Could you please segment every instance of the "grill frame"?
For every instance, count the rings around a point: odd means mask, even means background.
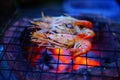
[[[105,73],[104,71],[106,66],[104,65],[102,65],[98,67],[97,66],[95,67],[100,68],[100,74],[102,75],[91,75],[89,71],[89,69],[86,65],[86,69],[85,69],[82,71],[67,73],[60,73],[58,74],[50,72],[46,72],[49,74],[47,75],[53,74],[52,77],[54,74],[54,78],[51,80],[60,80],[59,77],[59,75],[64,75],[68,74],[72,76],[71,79],[72,80],[76,80],[81,79],[87,80],[88,79],[92,80],[95,78],[89,78],[92,77],[97,77],[94,79],[107,80],[119,80],[120,76],[120,67],[119,60],[116,60],[120,58],[118,55],[118,54],[120,51],[117,47],[115,44],[116,44],[118,43],[116,39],[113,35],[113,33],[120,34],[116,32],[111,30],[110,26],[111,25],[106,22],[96,21],[96,19],[92,19],[93,24],[94,22],[94,27],[98,27],[97,28],[93,28],[93,29],[97,35],[95,39],[97,39],[93,41],[93,42],[94,44],[93,43],[93,47],[94,45],[95,44],[97,44],[97,42],[95,43],[94,41],[99,41],[99,40],[101,37],[101,33],[106,33],[110,34],[105,36],[107,37],[104,37],[104,35],[102,35],[103,38],[110,38],[116,43],[114,44],[116,46],[110,45],[114,47],[114,49],[113,50],[109,49],[111,50],[104,50],[103,48],[103,50],[99,48],[93,49],[92,47],[91,51],[98,51],[100,55],[97,57],[88,57],[90,58],[99,58],[101,63],[103,63],[102,59],[106,59],[106,58],[102,57],[104,58],[101,57],[101,52],[110,53],[108,52],[113,53],[112,55],[116,58],[115,61],[115,63],[116,67],[108,67],[107,65],[108,69],[116,69],[117,78],[116,76],[109,76],[104,75]],[[0,63],[9,62],[13,62],[14,64],[14,66],[17,61],[19,62],[25,62],[26,60],[19,59],[17,60],[17,58],[12,60],[3,59],[6,57],[7,59],[8,55],[7,57],[8,52],[10,54],[11,52],[11,54],[17,51],[8,51],[10,45],[11,48],[12,44],[14,46],[19,46],[20,44],[18,41],[19,41],[21,33],[24,29],[27,26],[23,26],[26,24],[25,22],[24,25],[18,26],[12,25],[8,25],[13,28],[9,28],[5,34],[8,34],[8,36],[4,35],[3,40],[4,42],[1,42],[1,44],[5,46],[3,51],[1,51],[2,55],[0,57]],[[20,72],[30,73],[29,72],[35,73],[39,73],[40,78],[38,79],[43,80],[43,78],[42,74],[47,73],[42,70],[43,71],[35,71],[29,70],[29,69],[29,63],[27,64],[28,68],[27,68],[28,70],[15,70],[13,65],[12,65],[9,63],[7,64],[11,67],[5,69],[3,68],[0,69],[0,75],[3,80],[6,80],[5,75],[3,75],[2,71],[8,71],[9,75],[7,79],[10,80],[14,78],[11,78],[12,75],[17,74]],[[18,79],[22,80],[26,80],[26,77],[22,78],[21,76],[18,77],[17,75]],[[83,55],[79,57],[86,57],[87,57],[90,55],[88,54],[84,55],[84,56]],[[8,31],[12,31],[13,34],[10,34],[8,33],[10,32]],[[98,26],[96,26],[96,24],[101,24]],[[5,44],[5,42],[4,40],[7,40]],[[9,39],[4,39],[4,38],[8,38]],[[35,79],[37,78],[32,77]],[[88,17],[87,20],[89,20]],[[17,34],[17,35],[15,34],[16,32]],[[19,51],[16,52],[19,53]],[[100,44],[103,45],[105,44]],[[82,17],[81,19],[83,19]],[[26,22],[26,20],[24,21]],[[78,77],[78,79],[76,78]],[[103,26],[105,27],[102,27]],[[17,41],[17,44],[16,42]],[[83,72],[85,73],[82,73]],[[79,78],[78,76],[79,75]]]

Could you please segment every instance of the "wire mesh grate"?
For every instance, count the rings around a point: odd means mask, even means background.
[[[19,25],[8,25],[10,26],[9,28],[2,39],[3,40],[0,44],[1,44],[4,46],[4,50],[0,50],[0,66],[1,64],[0,71],[0,79],[3,80],[49,80],[47,79],[52,80],[119,80],[120,78],[120,54],[119,56],[120,51],[118,43],[116,39],[112,34],[113,32],[110,28],[110,27],[106,22],[92,21],[93,23],[93,30],[95,31],[96,35],[92,41],[93,46],[92,48],[87,54],[79,56],[81,58],[83,58],[87,60],[90,59],[96,60],[100,62],[100,66],[89,67],[93,65],[88,65],[87,61],[86,64],[77,64],[73,63],[76,62],[73,60],[69,63],[62,63],[59,61],[61,56],[67,57],[71,57],[68,55],[62,55],[60,54],[60,50],[59,48],[58,55],[50,54],[48,54],[49,50],[47,49],[44,50],[42,56],[43,59],[41,60],[35,61],[37,62],[32,61],[32,59],[35,55],[33,50],[37,48],[35,46],[31,44],[27,44],[27,46],[24,42],[24,40],[28,40],[30,39],[25,37],[27,37],[27,31],[25,31],[26,28],[27,30],[29,26],[25,26],[28,22],[25,21],[27,20],[19,20],[21,21],[16,21],[18,22],[14,23]],[[64,71],[60,73],[55,73],[55,72],[51,70],[46,70],[49,68],[48,67],[52,69],[54,68],[55,65],[57,67],[56,72],[58,72],[58,70],[59,66],[63,67],[64,66],[71,70],[71,72]],[[28,58],[27,60],[26,55],[29,53],[27,52],[26,52],[20,47],[24,46],[28,47],[31,46],[32,48],[31,52],[29,52],[30,56],[29,60]],[[58,57],[58,60],[56,61],[51,61],[50,63],[50,60],[52,56],[54,56]],[[73,70],[75,65],[81,67],[77,70]],[[22,40],[20,43],[21,38],[21,34],[25,34],[23,35],[22,36]],[[114,32],[114,33],[119,34],[119,33]],[[22,26],[21,24],[22,22]]]

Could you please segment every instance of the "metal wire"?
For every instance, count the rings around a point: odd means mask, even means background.
[[[60,48],[59,50],[59,54],[55,56],[58,56],[58,58],[57,62],[53,63],[49,63],[48,65],[53,65],[53,64],[57,65],[57,69],[56,72],[58,71],[58,67],[59,65],[63,65],[72,66],[72,72],[68,72],[56,73],[44,70],[46,65],[44,63],[36,62],[34,63],[37,64],[41,64],[42,68],[38,70],[31,66],[32,60],[31,62],[33,55],[34,57],[34,50],[35,46],[33,45],[27,45],[25,46],[31,46],[32,48],[32,52],[29,53],[31,54],[28,62],[27,60],[26,60],[23,54],[28,54],[21,49],[20,50],[21,46],[26,44],[22,44],[18,41],[20,41],[20,36],[23,32],[25,34],[27,33],[23,30],[27,27],[25,26],[12,26],[12,29],[8,30],[8,34],[14,33],[11,35],[5,35],[3,40],[7,40],[9,41],[4,41],[0,43],[5,46],[3,51],[0,51],[0,64],[6,62],[8,63],[9,68],[4,67],[0,67],[0,78],[2,78],[2,80],[11,80],[13,75],[17,77],[16,80],[49,80],[47,79],[52,80],[81,80],[79,79],[86,80],[97,80],[95,79],[104,80],[119,80],[120,78],[120,65],[118,59],[120,58],[119,55],[120,51],[116,45],[117,43],[112,35],[112,30],[110,30],[110,26],[106,23],[102,22],[94,22],[93,30],[95,31],[96,35],[92,42],[93,43],[93,47],[90,52],[89,51],[86,55],[82,55],[79,57],[85,57],[87,61],[87,59],[94,59],[100,61],[101,65],[100,66],[96,66],[92,68],[87,67],[90,66],[86,61],[86,65],[80,64],[78,65],[85,66],[85,68],[84,69],[80,69],[77,71],[73,71],[73,66],[79,64],[74,64],[74,61],[72,60],[71,64],[67,63],[59,63],[59,57],[62,56],[69,56],[67,55],[60,55]],[[45,53],[41,56],[45,57],[46,56],[48,52],[47,48],[44,52]],[[5,74],[3,74],[3,71],[7,71],[9,75],[8,75],[7,79]],[[27,40],[26,35],[23,36],[23,43],[25,39],[26,40]],[[49,54],[49,56],[52,56],[54,54]],[[91,53],[96,53],[92,55],[91,54]],[[13,60],[12,58],[13,56]],[[98,25],[95,25],[96,24]],[[17,67],[19,68],[16,68]]]

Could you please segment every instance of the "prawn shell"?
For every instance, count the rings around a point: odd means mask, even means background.
[[[88,28],[92,28],[92,23],[90,21],[82,20],[78,20],[73,23],[73,24],[77,26],[82,26]]]
[[[90,51],[90,50],[92,47],[92,45],[90,41],[85,39],[80,39],[82,40],[77,41],[74,46],[74,48],[72,48],[68,49],[69,53],[72,57],[72,59],[74,59],[79,56],[85,54],[89,51]],[[75,45],[78,43],[79,43],[79,45]]]
[[[79,38],[87,39],[92,38],[95,36],[95,32],[89,29],[85,29],[76,35],[79,36]]]

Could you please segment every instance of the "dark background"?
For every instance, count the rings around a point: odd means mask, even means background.
[[[53,13],[53,15],[57,15],[54,13],[57,13],[59,16],[61,13],[63,9],[62,8],[62,3],[63,3],[68,0],[0,0],[0,25],[2,25],[6,23],[6,21],[10,19],[13,14],[15,14],[15,12],[20,10],[22,11],[18,13],[24,13],[23,17],[26,17],[24,16],[28,17],[32,15],[35,15],[31,17],[41,17],[37,15],[37,13],[41,14],[41,11],[43,11],[47,12],[47,14]],[[119,4],[120,4],[120,1],[118,0],[115,1]],[[54,9],[54,11],[49,11],[49,9]],[[55,10],[56,12],[54,12]],[[61,12],[59,12],[60,10]]]

